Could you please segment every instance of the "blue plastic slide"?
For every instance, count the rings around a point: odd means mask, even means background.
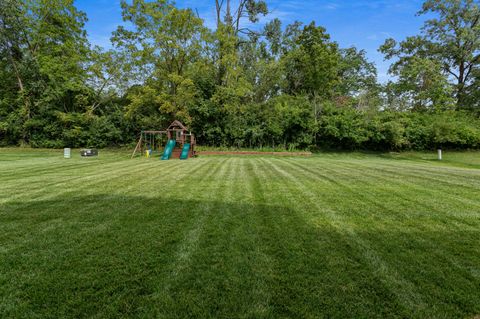
[[[185,143],[182,150],[180,158],[181,160],[188,159],[188,155],[190,147],[190,144],[186,143]]]
[[[176,143],[176,141],[172,139],[168,140],[168,141],[164,150],[164,152],[161,158],[161,160],[166,160],[170,159],[170,158],[172,154],[173,148],[175,147]]]

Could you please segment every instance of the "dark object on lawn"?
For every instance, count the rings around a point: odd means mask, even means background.
[[[83,149],[80,151],[80,155],[83,157],[99,156],[98,155],[98,150],[96,149]]]

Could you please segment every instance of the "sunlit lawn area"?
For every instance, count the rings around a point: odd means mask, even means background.
[[[72,159],[62,159],[62,151],[40,150],[0,149],[0,318],[123,317],[202,318],[474,318],[480,314],[480,152],[444,153],[444,162],[435,161],[436,153],[369,154],[355,153],[326,153],[310,157],[234,156],[201,157],[184,161],[137,158],[130,160],[128,152],[100,151],[99,158],[80,158],[76,150]]]

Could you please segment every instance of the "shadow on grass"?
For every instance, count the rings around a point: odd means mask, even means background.
[[[328,225],[312,225],[304,219],[301,213],[285,207],[256,204],[238,204],[210,201],[181,200],[162,198],[99,195],[95,196],[62,198],[36,202],[32,209],[31,203],[15,202],[2,206],[0,212],[0,317],[93,317],[197,317],[239,317],[262,318],[285,317],[369,317],[434,317],[442,315],[461,317],[480,312],[478,304],[479,292],[470,291],[471,287],[447,278],[442,282],[432,282],[421,276],[431,276],[438,269],[414,260],[408,263],[413,247],[404,247],[403,234],[387,233],[364,234],[376,242],[388,241],[385,258],[397,258],[391,251],[398,248],[398,258],[406,260],[406,274],[418,275],[409,279],[425,304],[423,310],[409,303],[385,279],[365,258],[365,252],[353,244],[351,237]],[[446,234],[430,235],[429,240],[439,240]]]

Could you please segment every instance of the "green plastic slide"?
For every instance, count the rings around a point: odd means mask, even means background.
[[[185,143],[182,150],[180,158],[181,160],[188,159],[188,155],[190,147],[190,144],[186,143]]]
[[[172,139],[168,140],[168,141],[164,150],[164,152],[161,158],[161,160],[166,160],[170,159],[170,158],[172,154],[173,148],[175,147],[176,143],[176,141]]]

